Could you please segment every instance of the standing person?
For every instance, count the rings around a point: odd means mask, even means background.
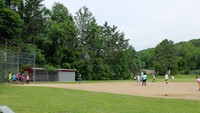
[[[196,83],[197,81],[199,88],[199,92],[200,90],[200,78],[196,77]]]
[[[137,75],[137,83],[140,83],[140,75]]]
[[[12,83],[16,83],[16,75],[14,73],[12,76]]]
[[[12,81],[12,75],[10,71],[8,77],[9,83],[13,82]]]
[[[21,79],[21,83],[24,84],[25,76],[24,78],[24,73],[22,73],[21,77],[20,75]]]
[[[4,76],[4,83],[7,84],[8,82],[8,77],[6,73]]]
[[[156,77],[154,73],[152,73],[153,78],[152,82],[156,82]]]
[[[19,71],[18,76],[18,81],[20,84],[21,80],[21,73]]]
[[[82,79],[80,74],[78,78],[78,83],[80,84]]]
[[[30,80],[29,75],[27,75],[26,78],[27,82],[26,80],[27,84],[29,84],[29,78]]]
[[[146,84],[147,76],[145,72],[144,75],[142,77],[142,86],[146,86]]]
[[[133,79],[136,80],[137,80],[136,76],[134,76]]]
[[[172,74],[172,80],[174,83],[174,76]]]
[[[168,74],[171,75],[171,70],[169,68]]]
[[[20,82],[18,80],[19,77],[17,72],[15,76],[16,78],[16,83]]]
[[[168,83],[168,74],[166,72],[165,77],[165,81],[167,85]]]

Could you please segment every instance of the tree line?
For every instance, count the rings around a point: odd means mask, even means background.
[[[185,42],[174,43],[173,41],[165,39],[154,48],[151,48],[137,52],[138,58],[140,59],[139,66],[140,68],[151,69],[155,69],[155,70],[158,74],[163,75],[169,70],[171,70],[172,74],[178,74],[176,73],[183,74],[200,74],[200,39],[195,39]]]
[[[132,45],[129,44],[129,40],[125,38],[124,33],[119,30],[117,26],[114,25],[110,26],[107,21],[103,25],[99,25],[93,15],[85,5],[77,11],[75,15],[72,15],[67,8],[63,4],[59,3],[54,4],[51,9],[46,8],[43,3],[42,5],[43,0],[2,0],[0,3],[0,36],[19,44],[19,50],[23,52],[31,52],[36,53],[36,67],[44,67],[51,71],[58,68],[75,69],[77,70],[77,75],[82,74],[83,79],[92,80],[107,80],[130,79],[134,73],[139,72],[137,53]]]

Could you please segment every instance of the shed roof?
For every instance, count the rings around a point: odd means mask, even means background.
[[[57,69],[57,71],[62,72],[75,72],[77,70],[75,69]],[[29,68],[27,69],[38,70],[47,70],[44,68]]]

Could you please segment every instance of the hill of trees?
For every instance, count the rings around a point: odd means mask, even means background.
[[[186,42],[182,42],[174,44],[173,41],[165,39],[166,40],[164,40],[154,48],[144,50],[137,52],[138,57],[140,62],[140,68],[151,69],[155,69],[159,74],[164,75],[169,69],[172,70],[172,73],[175,74],[179,73],[184,74],[200,74],[200,39],[194,39]]]

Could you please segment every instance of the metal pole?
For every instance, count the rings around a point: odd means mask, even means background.
[[[36,53],[34,53],[34,65],[33,76],[34,84],[35,82],[35,59]]]
[[[18,47],[18,73],[19,71],[19,64],[20,66],[19,61],[19,44]]]
[[[6,45],[5,58],[5,63],[6,73],[7,75],[7,38],[6,41]]]
[[[47,83],[48,81],[48,69],[47,71]]]

